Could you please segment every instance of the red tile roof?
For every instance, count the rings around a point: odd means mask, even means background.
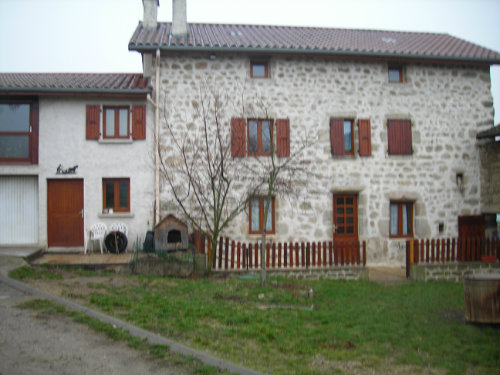
[[[322,54],[395,58],[405,58],[422,60],[442,60],[496,64],[500,64],[500,53],[488,49],[447,34],[407,32],[324,28],[271,26],[188,23],[188,32],[187,39],[183,37],[175,37],[171,35],[171,23],[158,23],[157,29],[151,30],[144,29],[140,21],[129,43],[129,50],[144,51],[155,49],[176,50],[234,51],[258,53],[281,53]]]
[[[149,80],[141,74],[113,73],[101,73],[97,74],[89,73],[0,73],[0,92],[30,92],[53,93],[86,93],[129,94],[146,94],[151,91],[149,84]]]

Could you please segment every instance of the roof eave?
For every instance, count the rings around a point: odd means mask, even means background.
[[[433,61],[463,63],[469,63],[485,65],[496,65],[500,64],[500,59],[479,59],[475,58],[434,55],[400,54],[392,53],[387,53],[360,51],[329,50],[321,49],[305,49],[283,48],[227,47],[172,46],[160,45],[136,45],[132,43],[127,47],[131,51],[136,51],[142,53],[147,53],[155,51],[159,48],[161,51],[182,52],[225,52],[248,53],[290,54],[304,54],[319,55],[342,56],[362,57],[382,59],[403,59],[419,61]]]
[[[76,94],[95,95],[140,96],[146,96],[151,93],[151,89],[112,89],[80,88],[71,88],[25,87],[0,87],[0,93],[6,93],[13,94],[17,93],[22,94],[42,94],[53,95]]]

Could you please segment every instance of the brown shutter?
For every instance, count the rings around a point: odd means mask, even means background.
[[[289,119],[276,119],[277,151],[277,157],[290,157],[290,126]]]
[[[358,122],[359,149],[359,156],[371,156],[371,138],[370,119],[359,119]]]
[[[332,155],[344,155],[344,134],[343,129],[344,123],[343,119],[331,119],[330,124],[330,131],[331,149]]]
[[[411,124],[410,120],[388,120],[388,150],[389,154],[394,155],[408,155],[412,154],[412,143]]]
[[[39,106],[38,101],[34,101],[31,105],[30,120],[31,131],[30,138],[30,162],[33,164],[38,164],[39,142]]]
[[[100,136],[100,105],[86,105],[86,140],[98,140]]]
[[[244,118],[231,118],[231,147],[232,157],[245,157],[245,144],[246,122]]]
[[[132,138],[135,140],[142,140],[146,139],[146,105],[132,105]]]

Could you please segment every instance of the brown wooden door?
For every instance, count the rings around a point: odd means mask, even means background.
[[[473,237],[477,237],[484,238],[485,234],[485,221],[483,215],[477,215],[473,216],[462,216],[458,217],[458,225],[459,237],[462,238]]]
[[[334,240],[358,240],[358,226],[357,203],[357,195],[353,194],[339,194],[333,196],[333,219],[335,227],[334,236],[333,235]]]
[[[47,180],[48,195],[47,204],[48,226],[48,247],[78,247],[84,245],[84,236],[83,213],[84,202],[83,193],[83,180],[79,179],[61,179],[57,180]]]

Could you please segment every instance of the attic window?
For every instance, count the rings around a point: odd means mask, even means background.
[[[259,60],[251,60],[250,65],[250,74],[251,78],[269,78],[269,70],[268,63],[267,61]]]
[[[400,65],[389,65],[388,68],[388,81],[392,83],[399,83],[403,82],[403,67]]]

